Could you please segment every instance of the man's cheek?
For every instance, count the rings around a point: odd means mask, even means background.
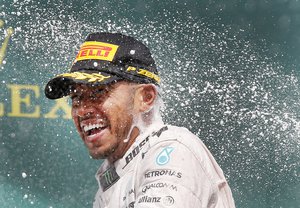
[[[80,135],[82,134],[81,129],[78,122],[74,121],[74,124],[77,130]]]
[[[71,114],[73,122],[78,131],[80,130],[79,126],[78,117],[77,118],[76,113],[74,109],[72,109]]]

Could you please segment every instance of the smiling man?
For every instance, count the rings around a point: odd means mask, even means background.
[[[96,175],[99,186],[94,203],[94,208],[152,207],[205,208],[220,207],[233,208],[234,204],[231,192],[222,171],[211,154],[199,138],[184,128],[164,124],[161,118],[159,110],[161,102],[159,87],[160,78],[154,61],[148,48],[142,43],[131,37],[120,34],[110,33],[91,33],[82,45],[71,68],[70,72],[58,75],[49,81],[45,89],[46,96],[51,99],[55,99],[70,95],[72,102],[72,116],[77,129],[91,156],[95,159],[104,159],[104,160]]]

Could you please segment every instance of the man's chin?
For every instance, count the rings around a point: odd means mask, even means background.
[[[108,156],[106,156],[102,154],[98,154],[90,151],[89,153],[92,159],[97,159],[95,160],[100,159],[104,159]]]
[[[117,147],[117,145],[111,145],[110,148],[105,147],[101,145],[97,146],[93,145],[86,145],[89,152],[89,155],[94,159],[106,159],[112,156],[114,153]]]

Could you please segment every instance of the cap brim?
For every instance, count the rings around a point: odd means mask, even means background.
[[[73,89],[74,84],[86,84],[95,86],[106,85],[123,79],[123,78],[112,74],[103,72],[95,71],[76,71],[78,72],[74,72],[61,74],[50,80],[47,84],[45,88],[45,94],[47,98],[51,99],[55,99],[62,98],[62,97],[70,95],[70,94],[74,88]]]

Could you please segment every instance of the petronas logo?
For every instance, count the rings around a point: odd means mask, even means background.
[[[0,66],[2,65],[3,61],[4,58],[6,53],[10,37],[11,37],[14,31],[12,27],[10,27],[6,29],[5,36],[4,40],[0,49]],[[0,19],[0,29],[4,27],[4,21]]]

